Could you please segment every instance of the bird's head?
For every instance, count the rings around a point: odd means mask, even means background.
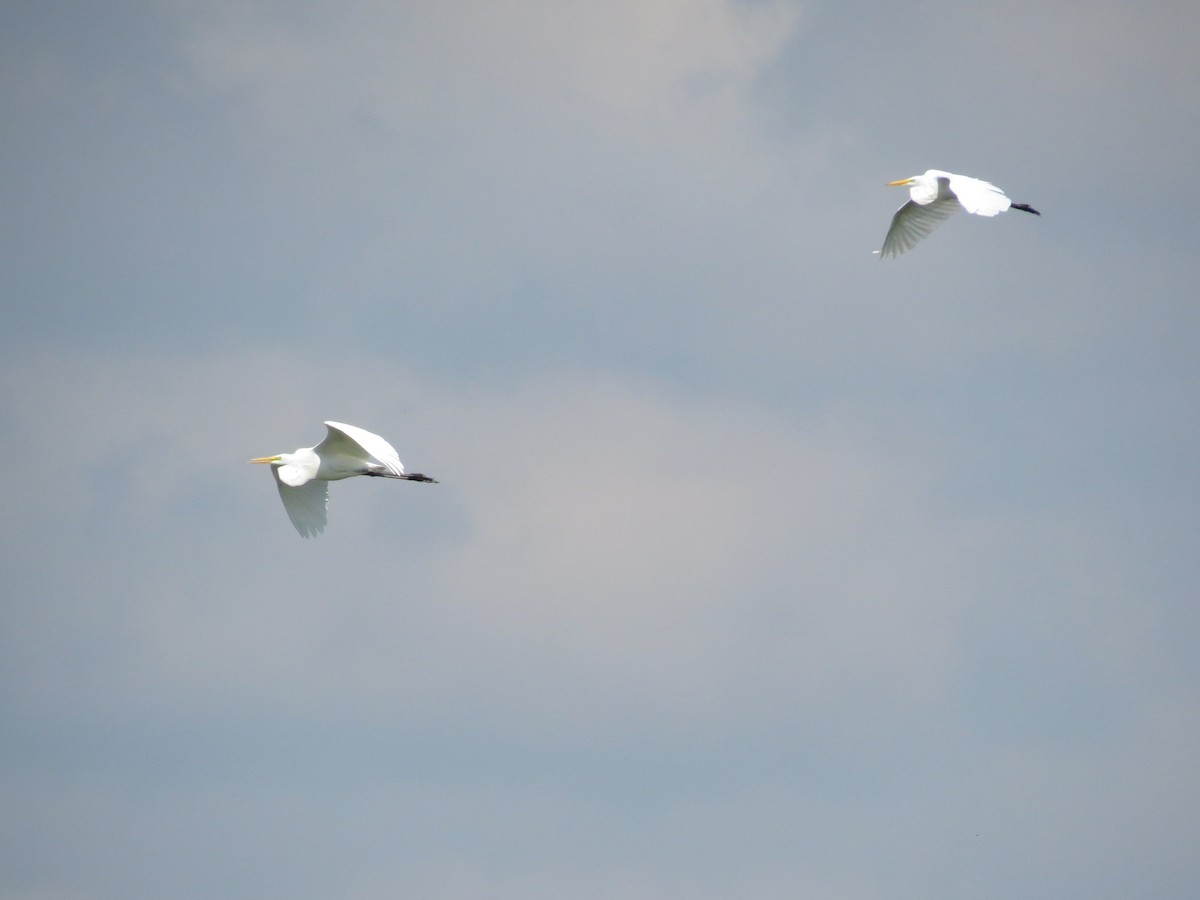
[[[925,173],[894,181],[888,182],[888,186],[897,186],[908,187],[912,201],[920,205],[926,205],[935,201],[941,196],[943,186],[948,190],[948,181],[945,186],[941,184],[943,176],[948,177],[948,173],[943,173],[938,170],[930,170]]]

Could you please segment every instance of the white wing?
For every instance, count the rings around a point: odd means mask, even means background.
[[[959,209],[959,201],[952,197],[945,197],[924,205],[918,204],[911,200],[898,209],[894,216],[881,251],[881,257],[895,257],[909,250],[926,237],[939,225]]]
[[[297,487],[287,485],[280,479],[277,467],[271,466],[272,472],[275,478],[281,499],[290,520],[302,537],[307,538],[320,534],[324,530],[327,520],[328,482],[323,480],[311,480]]]
[[[358,427],[342,423],[326,421],[328,435],[314,450],[321,456],[328,454],[356,457],[365,460],[372,458],[380,463],[393,475],[403,475],[404,470],[396,450],[382,437]]]
[[[949,187],[964,209],[969,213],[990,217],[994,216],[1010,208],[1011,202],[1001,190],[992,184],[982,180],[966,176],[951,174],[949,178]]]

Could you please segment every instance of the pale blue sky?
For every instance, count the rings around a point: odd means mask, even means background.
[[[1195,3],[1069,2],[853,4],[696,0],[618,2],[242,3],[6,4],[1,11],[0,431],[10,469],[0,551],[7,587],[0,638],[0,900],[267,898],[1064,898],[1189,897],[1196,884],[1200,821],[1198,338],[1195,153],[1200,137]],[[383,433],[409,466],[441,484],[337,483],[325,536],[303,542],[290,527],[268,473],[244,460],[318,442],[329,418]],[[873,256],[904,193],[884,183],[933,167],[984,177],[1044,214],[954,219],[898,261]]]

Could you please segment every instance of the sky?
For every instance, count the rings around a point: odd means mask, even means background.
[[[1200,145],[1200,6],[1169,0],[846,3],[782,0],[451,0],[441,3],[118,0],[109,4],[9,2],[0,7],[0,429],[7,475],[0,543],[0,900],[511,898],[836,898],[840,900],[1191,897],[1200,874],[1200,474],[1196,145]],[[327,418],[377,431],[438,485],[358,479],[333,484],[326,534],[303,541],[288,523],[269,473],[245,461],[318,443]],[[896,261],[874,255],[905,192],[885,184],[931,167],[982,177],[1043,215],[957,216]]]

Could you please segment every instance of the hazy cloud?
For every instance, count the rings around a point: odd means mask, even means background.
[[[1196,525],[1197,266],[1188,242],[1197,188],[1182,176],[1197,140],[1193,7],[1004,3],[981,10],[940,3],[882,8],[711,0],[563,4],[523,1],[428,4],[128,3],[68,11],[14,6],[0,13],[4,170],[0,423],[9,474],[0,543],[8,594],[0,621],[4,897],[600,897],[1185,896],[1196,879],[1197,800]],[[265,472],[245,460],[317,442],[329,417],[379,431],[436,484],[335,483],[326,535],[299,541]],[[989,178],[1044,216],[954,220],[901,261],[872,257],[903,194],[883,183],[934,166]]]

